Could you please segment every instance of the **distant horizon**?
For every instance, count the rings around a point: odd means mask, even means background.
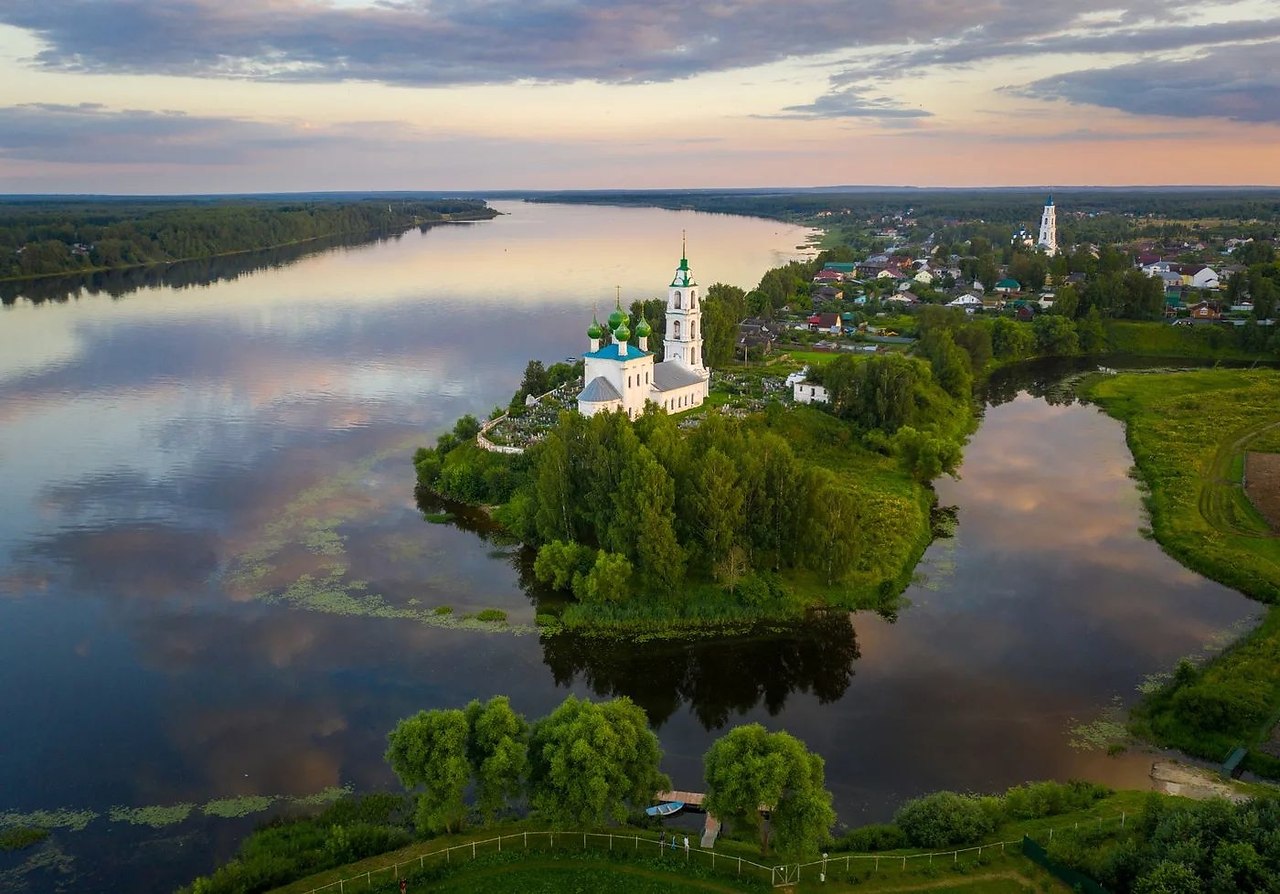
[[[486,195],[506,196],[576,194],[615,195],[728,194],[732,193],[785,195],[802,193],[831,194],[872,192],[1092,192],[1280,192],[1279,184],[1193,184],[1111,185],[1073,184],[955,186],[865,185],[843,184],[808,186],[593,188],[589,187],[524,189],[520,188],[398,189],[316,189],[210,192],[134,193],[82,192],[18,192],[0,193],[0,201],[16,200],[119,199],[183,199],[329,196],[333,197],[454,196],[482,197]]]

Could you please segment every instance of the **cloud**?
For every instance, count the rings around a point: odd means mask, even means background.
[[[851,118],[873,118],[885,121],[904,121],[932,116],[932,113],[921,108],[904,107],[885,97],[870,97],[850,87],[828,92],[808,104],[787,106],[778,115],[761,117],[830,119]]]
[[[1022,96],[1117,109],[1131,114],[1183,118],[1220,118],[1249,123],[1280,123],[1280,73],[1275,64],[1280,55],[1280,42],[1271,42],[1240,46],[1215,48],[1192,59],[1143,61],[1100,70],[1077,71],[1042,79],[1010,91]]]
[[[136,110],[110,110],[95,102],[72,105],[33,103],[0,108],[0,157],[50,162],[108,164],[229,164],[244,161],[256,151],[300,146],[319,137],[305,135],[289,126],[229,117],[190,116],[180,112]]]
[[[360,8],[313,0],[117,0],[9,0],[0,11],[0,22],[30,31],[45,43],[33,62],[43,68],[68,71],[146,73],[295,81],[365,80],[420,85],[570,81],[584,79],[610,83],[662,81],[853,49],[895,50],[909,42],[901,65],[925,61],[932,52],[989,54],[1076,29],[1096,34],[1135,26],[1138,15],[1122,12],[1101,22],[1094,13],[1115,9],[1114,0],[1085,0],[1069,5],[1002,0],[963,3],[926,0],[888,5],[870,0],[790,0],[786,3],[734,0],[690,4],[682,0],[386,0]],[[1150,0],[1141,13],[1167,21],[1180,0]]]

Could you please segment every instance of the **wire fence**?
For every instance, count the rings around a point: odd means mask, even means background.
[[[497,854],[566,851],[583,852],[591,850],[623,856],[669,857],[674,869],[686,866],[770,884],[775,887],[797,883],[803,879],[853,881],[887,870],[907,871],[926,867],[970,867],[1009,850],[1021,854],[1022,838],[944,851],[910,854],[841,854],[801,863],[766,865],[741,857],[683,844],[675,834],[662,839],[635,834],[551,831],[529,831],[502,835],[428,852],[308,890],[305,894],[364,892],[407,877],[410,873],[465,863]],[[1085,827],[1101,827],[1108,822],[1126,825],[1126,813],[1085,822]],[[1072,826],[1047,829],[1047,841],[1052,841],[1056,833],[1082,827],[1078,821]]]

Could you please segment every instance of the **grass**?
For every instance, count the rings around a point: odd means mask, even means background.
[[[1163,548],[1185,565],[1264,603],[1280,604],[1280,541],[1248,501],[1241,484],[1242,456],[1245,450],[1276,445],[1280,433],[1280,371],[1207,370],[1192,372],[1124,375],[1087,380],[1081,393],[1126,423],[1127,439],[1142,480],[1154,535]],[[1134,716],[1136,732],[1207,759],[1221,761],[1235,744],[1258,745],[1280,711],[1280,608],[1274,608],[1260,626],[1202,670],[1184,665],[1167,685],[1150,694]],[[1255,750],[1249,755],[1253,768],[1275,774],[1280,764]]]
[[[545,827],[529,819],[411,844],[409,846],[303,878],[276,890],[278,894],[303,894],[345,879],[347,890],[397,893],[399,877],[409,877],[409,890],[474,891],[646,891],[654,881],[662,880],[666,890],[737,891],[770,890],[768,871],[753,870],[747,861],[773,868],[786,862],[776,855],[762,857],[755,841],[722,836],[715,846],[715,859],[695,848],[687,859],[682,851],[658,851],[655,828],[613,827],[584,838],[581,832],[556,832],[553,845]],[[926,889],[947,892],[1067,891],[1011,845],[1000,847],[999,842],[1019,842],[1025,833],[1042,842],[1076,829],[1107,841],[1132,825],[1152,798],[1185,804],[1185,799],[1132,790],[1102,796],[1089,807],[1036,818],[1008,820],[976,844],[991,845],[980,854],[972,849],[953,857],[948,847],[933,859],[910,856],[929,852],[920,848],[891,850],[869,857],[831,849],[825,884],[818,881],[818,866],[806,866],[793,890],[894,892]],[[1059,784],[1046,783],[1013,789],[1006,798],[1007,814],[1026,816],[1064,807],[1036,797]],[[1016,808],[1011,800],[1015,791],[1022,795]],[[501,850],[493,839],[506,835]],[[737,873],[738,857],[743,859],[742,876]]]

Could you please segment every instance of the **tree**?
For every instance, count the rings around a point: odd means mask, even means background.
[[[586,573],[594,562],[596,553],[589,547],[567,541],[554,540],[541,546],[536,555],[533,569],[535,577],[538,581],[559,590],[569,589],[576,575]]]
[[[1094,354],[1103,352],[1106,347],[1106,335],[1098,309],[1095,307],[1090,309],[1087,315],[1076,323],[1080,351],[1085,354]]]
[[[1259,320],[1271,319],[1275,316],[1280,290],[1272,280],[1261,276],[1251,278],[1251,296],[1254,307],[1253,316]]]
[[[526,366],[520,390],[527,396],[539,396],[550,390],[549,378],[543,363],[538,360],[530,360]]]
[[[950,395],[957,398],[967,398],[972,392],[973,378],[968,355],[959,348],[950,330],[930,330],[920,342],[920,351],[930,359],[934,379]]]
[[[961,446],[950,440],[938,435],[920,431],[905,425],[893,436],[892,445],[901,465],[920,484],[927,484],[944,473],[954,474],[961,457]]]
[[[1029,356],[1035,348],[1035,340],[1030,327],[1004,317],[999,317],[993,321],[991,333],[993,352],[996,358],[1002,360],[1016,360]]]
[[[385,756],[396,775],[408,790],[423,789],[419,796],[416,823],[422,833],[452,832],[460,829],[467,812],[463,797],[472,774],[468,758],[468,726],[466,714],[459,710],[424,711],[400,721],[388,735],[388,749]]]
[[[627,697],[596,704],[570,695],[554,712],[533,724],[530,741],[530,802],[536,810],[550,820],[582,826],[597,826],[609,820],[620,822],[626,818],[628,806],[648,805],[656,792],[670,787],[670,780],[659,771],[661,752],[656,735],[649,729],[645,713]]]
[[[1040,315],[1034,320],[1033,327],[1037,352],[1045,355],[1066,356],[1078,353],[1079,343],[1076,329],[1072,321],[1060,316]]]
[[[738,541],[739,528],[743,523],[742,511],[744,495],[740,486],[736,465],[718,447],[711,447],[697,462],[692,479],[694,487],[688,498],[692,501],[692,513],[699,521],[700,540],[705,547],[708,560],[713,564],[719,562]]]
[[[468,760],[476,782],[476,805],[486,822],[492,822],[510,798],[518,796],[522,790],[527,770],[529,725],[523,716],[513,711],[506,696],[496,696],[483,705],[478,700],[470,702],[465,711],[469,731]]]
[[[1080,295],[1074,285],[1064,285],[1058,291],[1055,297],[1051,313],[1074,319],[1080,303]]]
[[[596,560],[587,573],[574,575],[573,592],[582,602],[601,603],[620,603],[628,597],[631,591],[632,565],[625,555],[599,550],[596,555]]]
[[[703,757],[707,791],[704,805],[707,811],[740,827],[753,829],[759,833],[762,853],[767,853],[771,836],[779,852],[792,857],[815,852],[826,842],[835,819],[831,795],[825,786],[824,760],[819,756],[811,754],[802,742],[785,732],[771,733],[758,723],[736,727],[715,742]],[[770,823],[765,823],[760,812],[762,806],[770,811]]]

